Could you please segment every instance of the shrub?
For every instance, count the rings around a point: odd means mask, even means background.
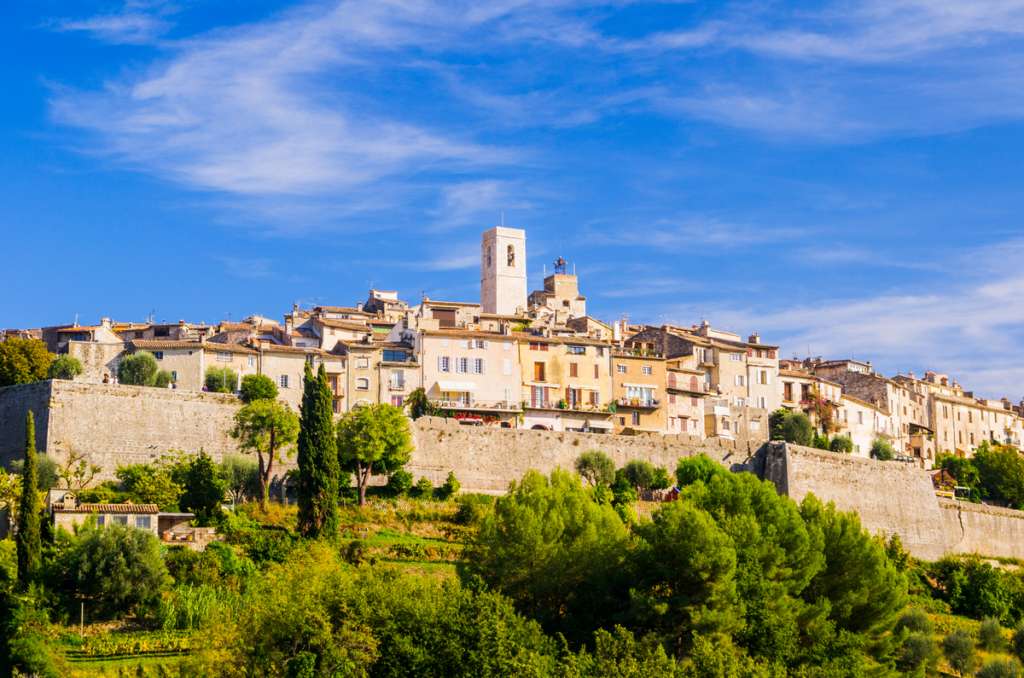
[[[403,469],[399,469],[391,473],[388,479],[387,488],[393,496],[402,496],[407,494],[413,487],[413,475],[409,472]]]
[[[445,483],[439,488],[438,493],[440,499],[446,500],[457,494],[460,488],[460,484],[453,471],[450,471],[446,478]]]
[[[425,477],[422,477],[417,481],[414,495],[422,499],[428,499],[433,497],[433,485],[429,479]]]
[[[905,629],[911,632],[925,634],[932,634],[934,630],[934,626],[931,620],[923,610],[917,609],[912,609],[902,615],[896,623],[894,630],[899,631]]]
[[[806,446],[813,445],[815,434],[814,428],[807,415],[801,412],[792,412],[781,407],[769,416],[769,434],[771,439]]]
[[[961,676],[971,671],[975,665],[976,659],[974,644],[970,636],[962,630],[957,630],[945,637],[942,642],[942,650],[951,668]]]
[[[219,368],[215,367],[211,367],[206,370],[205,379],[205,386],[208,391],[222,393],[233,393],[238,383],[238,375],[234,370],[228,367]]]
[[[650,463],[643,460],[630,460],[621,470],[623,477],[639,492],[651,489],[653,483],[655,478],[655,467]]]
[[[118,367],[118,379],[120,383],[129,385],[148,386],[153,385],[159,368],[158,363],[153,354],[146,351],[138,351],[122,358]]]
[[[473,493],[458,495],[455,500],[458,507],[454,520],[456,523],[464,525],[474,525],[479,523],[489,512],[494,504],[495,499],[492,495],[488,495]]]
[[[1021,664],[1015,659],[1011,659],[1003,660],[997,659],[988,663],[974,675],[978,678],[1020,678],[1021,674]]]
[[[173,377],[171,373],[165,370],[159,370],[155,376],[153,386],[159,388],[167,388],[173,381]]]
[[[1011,641],[1011,648],[1015,655],[1020,659],[1024,660],[1024,621],[1022,621],[1014,630]]]
[[[883,438],[876,438],[873,443],[870,452],[871,457],[881,461],[889,461],[895,458],[895,451],[890,442]]]
[[[80,361],[73,356],[65,354],[56,357],[50,365],[48,371],[48,378],[53,379],[71,380],[82,373],[83,369]]]
[[[902,671],[909,672],[915,671],[922,667],[929,667],[937,661],[939,654],[939,650],[937,644],[932,636],[924,633],[913,633],[905,639],[897,655],[897,664]]]
[[[990,652],[1000,651],[1004,648],[1005,640],[1003,636],[1002,627],[998,619],[991,617],[986,617],[981,623],[978,632],[978,641],[980,646],[984,649]]]
[[[366,561],[368,557],[369,549],[365,542],[357,539],[350,542],[345,548],[345,559],[349,564],[358,565]]]
[[[575,463],[575,470],[590,486],[609,486],[614,481],[615,467],[613,460],[604,452],[597,450],[592,450],[582,454]]]
[[[247,404],[260,399],[276,399],[279,393],[277,385],[274,380],[265,375],[260,374],[258,375],[247,375],[242,378],[241,385],[239,389],[239,398]]]
[[[852,453],[854,446],[852,439],[848,436],[835,436],[829,444],[829,449],[834,452],[846,454]]]

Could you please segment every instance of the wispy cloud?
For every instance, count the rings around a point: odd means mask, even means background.
[[[790,227],[755,226],[724,221],[716,217],[684,217],[677,221],[666,219],[655,220],[651,224],[609,232],[592,232],[589,238],[594,242],[617,245],[625,243],[658,249],[666,248],[709,247],[729,249],[747,247],[760,244],[781,242],[809,235],[810,229]]]
[[[272,263],[269,259],[260,257],[214,256],[214,260],[220,264],[224,272],[233,277],[252,280],[270,278],[273,274]]]
[[[76,19],[64,18],[52,22],[51,27],[56,30],[66,32],[85,32],[102,41],[117,44],[142,44],[151,42],[169,30],[172,24],[166,17],[176,12],[176,7],[160,0],[127,0],[118,12],[95,15],[90,17]]]

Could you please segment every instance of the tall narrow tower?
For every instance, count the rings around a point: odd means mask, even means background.
[[[481,302],[483,312],[507,315],[515,314],[519,310],[525,310],[527,306],[526,239],[526,230],[497,226],[482,233],[481,250]]]

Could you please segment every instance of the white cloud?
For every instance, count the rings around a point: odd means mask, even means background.
[[[64,32],[85,32],[102,41],[117,44],[145,44],[153,41],[170,29],[171,24],[166,17],[176,11],[176,7],[161,0],[126,0],[119,12],[96,15],[88,18],[76,19],[65,18],[50,23],[53,29]]]

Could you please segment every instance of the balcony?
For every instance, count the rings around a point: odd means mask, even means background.
[[[587,413],[601,413],[605,414],[611,411],[607,406],[583,403],[570,404],[564,401],[524,401],[522,404],[523,409],[555,410],[557,411]]]
[[[400,392],[405,390],[406,386],[405,382],[400,382],[388,381],[388,390],[393,391]]]
[[[660,401],[657,399],[620,398],[619,398],[616,401],[617,406],[621,408],[640,409],[646,409],[650,410],[657,409],[660,405]]]
[[[443,410],[460,411],[489,412],[517,412],[522,411],[517,403],[505,401],[476,401],[431,399],[430,401],[434,406]]]

